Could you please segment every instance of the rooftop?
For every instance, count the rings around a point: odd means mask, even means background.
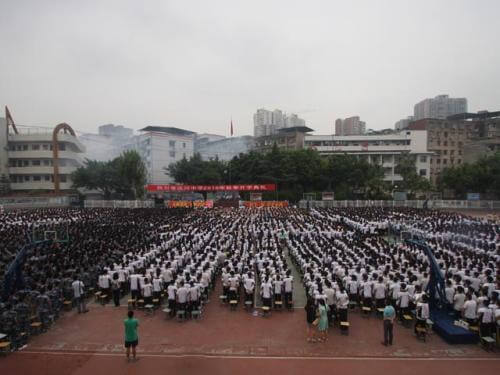
[[[305,133],[315,131],[305,126],[297,126],[295,127],[291,127],[281,128],[277,130],[280,132],[295,132],[295,131],[299,132],[303,132]]]
[[[144,128],[139,130],[139,131],[152,132],[157,132],[173,134],[178,135],[193,135],[197,133],[191,131],[174,127],[151,126],[150,126],[148,126]]]

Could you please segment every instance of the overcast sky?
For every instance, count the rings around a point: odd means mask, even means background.
[[[200,132],[209,132],[228,135],[231,115],[236,135],[253,134],[253,114],[257,108],[278,109],[297,113],[319,134],[331,134],[335,118],[359,115],[373,129],[392,127],[396,121],[413,113],[413,105],[424,98],[444,94],[469,98],[469,111],[500,110],[500,22],[500,0],[479,0],[295,1],[257,1],[77,0],[50,1],[46,0],[2,0],[0,7],[0,104],[9,106],[15,121],[20,124],[54,125],[65,121],[77,130],[96,132],[97,126],[107,123],[121,124],[137,129],[147,125],[174,126]]]

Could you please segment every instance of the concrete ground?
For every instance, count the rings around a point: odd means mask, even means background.
[[[498,353],[490,353],[475,345],[450,346],[433,333],[425,343],[417,340],[410,329],[397,325],[395,329],[395,341],[392,347],[381,346],[382,322],[378,317],[362,318],[359,313],[350,313],[350,334],[342,337],[337,328],[331,328],[328,342],[312,344],[306,342],[305,311],[300,307],[291,312],[274,312],[268,317],[246,312],[240,303],[236,311],[230,311],[227,306],[221,306],[218,300],[220,284],[212,295],[201,320],[180,323],[174,320],[166,320],[160,309],[152,316],[146,316],[143,311],[136,311],[140,323],[139,332],[140,341],[138,349],[139,361],[135,363],[126,363],[123,346],[123,323],[127,310],[126,306],[118,307],[89,304],[90,313],[78,315],[75,311],[65,313],[49,331],[31,339],[26,349],[0,358],[0,374],[34,374],[38,375],[89,374],[93,375],[114,373],[139,374],[173,373],[178,374],[239,374],[254,373],[271,374],[279,371],[285,374],[322,373],[337,371],[344,371],[349,374],[374,374],[391,372],[397,374],[424,374],[451,373],[455,375],[485,372],[497,373],[500,368],[500,358]]]

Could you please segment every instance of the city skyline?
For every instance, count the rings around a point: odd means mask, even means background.
[[[320,135],[330,133],[336,119],[358,114],[373,129],[392,128],[395,122],[411,114],[416,102],[442,94],[468,98],[468,111],[497,110],[500,94],[500,76],[496,69],[500,60],[500,52],[491,47],[500,31],[495,19],[500,3],[492,1],[471,2],[461,1],[422,2],[416,9],[410,1],[327,3],[318,1],[296,4],[285,2],[238,4],[228,2],[183,4],[174,2],[152,1],[146,5],[128,1],[112,2],[51,2],[20,1],[3,5],[0,39],[6,52],[0,63],[0,104],[9,106],[18,124],[52,126],[64,121],[80,132],[96,132],[99,125],[113,123],[137,130],[148,125],[173,126],[194,131],[228,135],[231,117],[235,135],[253,135],[253,114],[256,108],[279,108],[288,113],[295,113]],[[354,17],[360,27],[348,29]],[[273,14],[280,14],[280,22],[271,22]],[[259,5],[265,5],[267,16],[263,16]],[[430,15],[427,9],[431,4],[434,10]],[[422,18],[427,27],[421,28]]]

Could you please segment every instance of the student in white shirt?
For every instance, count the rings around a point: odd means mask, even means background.
[[[85,305],[84,285],[82,281],[81,282],[75,274],[74,279],[74,280],[72,284],[73,293],[75,301],[76,304],[78,309],[78,313],[83,313],[88,312]]]
[[[155,299],[160,299],[162,290],[163,288],[162,283],[162,279],[161,279],[158,274],[154,279],[153,277],[153,295]]]
[[[188,288],[184,285],[184,281],[180,281],[180,286],[177,291],[177,304],[178,310],[184,310],[186,309],[186,305],[188,301],[188,296],[189,292]]]
[[[292,300],[293,300],[292,296],[293,290],[293,278],[291,275],[291,270],[287,270],[287,273],[285,278],[284,279],[285,302],[287,309],[291,309]]]
[[[272,285],[269,279],[269,276],[261,286],[262,297],[263,301],[263,305],[268,307],[271,308],[271,301]]]
[[[465,302],[465,296],[464,291],[462,285],[458,286],[458,287],[453,299],[453,306],[455,314],[456,319],[460,319],[462,314],[463,307]]]
[[[170,310],[170,316],[174,316],[176,312],[176,305],[177,289],[174,283],[172,281],[168,287],[167,287],[168,307]]]
[[[151,283],[150,283],[148,278],[144,278],[144,283],[142,286],[142,292],[144,299],[144,303],[145,305],[153,303],[152,302],[152,296],[153,288]]]
[[[139,275],[137,274],[132,274],[130,277],[130,287],[132,299],[136,300],[139,299],[140,294],[139,291]]]
[[[254,296],[255,282],[251,272],[249,272],[244,280],[245,298],[245,302],[249,301],[252,302],[252,307],[253,305]]]
[[[340,285],[339,289],[336,294],[336,305],[338,313],[338,318],[340,322],[347,321],[348,317],[349,298],[347,293],[344,288]]]
[[[414,330],[415,334],[419,334],[417,332],[417,327],[426,328],[426,324],[427,318],[428,320],[430,316],[429,311],[428,299],[426,294],[423,294],[421,298],[421,302],[416,303],[416,322]]]
[[[279,275],[276,278],[275,282],[274,280],[274,302],[283,300],[282,299],[282,289],[283,283]]]
[[[489,302],[488,300],[484,300],[481,307],[478,310],[478,315],[480,331],[480,336],[483,337],[490,336],[491,338],[493,332],[495,328],[493,322],[494,324],[494,318],[492,309],[488,307]]]
[[[397,302],[399,309],[399,317],[401,321],[403,320],[403,316],[407,314],[408,314],[409,305],[409,301],[410,299],[409,294],[406,289],[406,284],[402,282],[401,286],[401,290],[398,294],[398,298]]]
[[[374,291],[376,304],[376,308],[384,308],[385,306],[386,288],[383,282],[383,278],[379,277],[377,282],[374,287]]]
[[[472,298],[472,293],[467,294],[467,301],[464,303],[463,308],[463,315],[465,319],[470,325],[475,323],[476,322],[477,314],[476,316],[477,305],[476,301]]]

